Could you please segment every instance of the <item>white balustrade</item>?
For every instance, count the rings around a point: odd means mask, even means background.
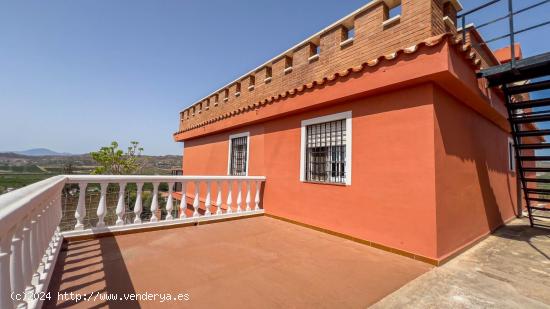
[[[172,214],[173,206],[173,198],[172,193],[173,195],[173,190],[174,182],[169,182],[168,185],[168,194],[167,198],[166,207],[167,214],[165,219],[168,220],[172,220],[173,218]]]
[[[150,209],[151,211],[151,215],[150,222],[156,222],[158,221],[157,212],[159,208],[158,201],[158,192],[159,182],[153,182],[153,188],[152,201]]]
[[[222,214],[222,185],[221,181],[217,181],[217,193],[216,206],[217,210],[216,211],[216,215],[218,215]]]
[[[22,294],[25,288],[23,280],[22,250],[22,243],[23,226],[21,225],[15,228],[16,229],[14,234],[12,238],[11,250],[10,271],[10,280],[12,291],[17,294]],[[16,307],[22,307],[25,302],[23,299],[16,299],[14,300]]]
[[[237,182],[237,188],[238,192],[237,197],[237,211],[235,212],[239,213],[242,212],[242,207],[241,209],[242,201],[242,187],[241,182],[239,179]]]
[[[199,217],[199,215],[200,215],[198,211],[199,207],[199,198],[200,186],[200,182],[198,181],[196,181],[194,182],[195,192],[193,204],[194,211],[193,213],[193,217]]]
[[[226,212],[227,214],[231,214],[232,212],[232,186],[233,182],[232,181],[228,181],[228,189],[227,204],[227,208]]]
[[[126,184],[125,182],[121,182],[120,184],[119,182],[119,193],[116,210],[117,219],[115,224],[118,225],[124,225],[125,205],[125,190]]]
[[[259,205],[260,201],[260,197],[261,183],[260,181],[255,181],[256,185],[255,203],[255,209],[253,210],[258,210],[260,209]]]
[[[186,181],[182,181],[182,189],[180,207],[180,213],[179,218],[182,219],[186,218],[187,201],[186,196],[186,186],[187,182]]]
[[[84,228],[83,219],[84,219],[86,215],[85,200],[87,184],[86,182],[81,182],[77,185],[79,185],[79,195],[77,207],[75,214],[75,219],[76,217],[77,222],[75,226],[75,230],[81,230]]]
[[[260,189],[265,177],[235,176],[157,176],[119,175],[113,176],[91,175],[56,176],[0,196],[0,309],[20,307],[35,308],[43,305],[40,301],[28,299],[12,299],[12,293],[34,292],[38,293],[47,291],[48,286],[62,242],[64,237],[130,229],[145,228],[164,224],[173,225],[212,220],[218,218],[247,216],[264,211],[260,207],[261,193]],[[79,192],[75,213],[62,214],[62,190],[66,184],[78,184]],[[125,192],[131,197],[129,183],[137,186],[133,210],[135,217],[133,223],[125,224],[125,213],[126,209]],[[168,194],[165,201],[166,216],[163,220],[158,216],[159,204],[159,187],[161,183],[168,185]],[[182,194],[178,219],[171,214],[174,208],[173,187],[175,183],[182,183]],[[108,207],[108,184],[118,184],[119,188],[117,198],[116,211]],[[99,202],[86,205],[86,194],[88,186],[93,193],[92,186],[97,187],[98,183],[100,188]],[[194,185],[194,193],[192,197],[193,213],[192,217],[186,217],[187,203],[187,185],[191,181]],[[96,207],[95,211],[97,222],[96,226],[85,225],[86,207]],[[151,205],[142,205],[144,184],[152,185],[153,191]],[[69,231],[60,232],[60,225],[62,218],[74,217],[76,221]],[[144,206],[151,208],[151,219],[143,223],[141,217]],[[236,213],[232,211],[233,201],[233,187],[237,184]],[[251,209],[251,183],[255,183],[254,209]],[[199,209],[203,200],[205,207],[203,215]],[[247,187],[243,202],[243,185]],[[110,220],[116,213],[116,222]],[[206,189],[201,196],[201,186]],[[217,211],[211,213],[214,204]],[[244,201],[246,207],[243,212],[242,205]],[[227,209],[223,210],[224,199]],[[214,202],[212,194],[216,194]]]
[[[137,188],[136,199],[134,207],[134,212],[135,216],[134,221],[135,224],[138,224],[142,222],[141,218],[142,206],[142,189],[144,184],[143,182],[140,182],[136,183]]]
[[[61,193],[66,181],[65,176],[55,176],[0,196],[0,308],[34,308],[42,306],[39,301],[25,298],[23,292],[45,292],[54,267],[56,257],[59,251],[62,238],[57,229],[61,219]]]
[[[250,204],[251,200],[250,191],[250,181],[246,181],[246,196],[245,201],[246,205],[246,209],[245,209],[247,212],[251,211]]]
[[[105,226],[104,218],[106,214],[106,198],[108,183],[103,182],[101,183],[100,184],[100,198],[96,214],[97,214],[98,220],[96,227],[101,227]]]
[[[207,191],[205,201],[205,216],[210,216],[211,214],[211,209],[210,211],[211,203],[211,182],[207,180],[206,183]]]

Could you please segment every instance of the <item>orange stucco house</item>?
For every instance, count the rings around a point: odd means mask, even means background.
[[[187,108],[180,113],[179,131],[174,134],[174,140],[184,142],[183,175],[266,175],[262,205],[267,215],[340,235],[377,247],[436,264],[443,262],[517,215],[520,209],[514,163],[504,98],[496,89],[487,89],[483,80],[476,77],[477,69],[502,62],[485,46],[473,48],[471,43],[482,40],[475,28],[470,27],[464,43],[456,28],[456,16],[461,7],[457,0],[374,0]],[[394,8],[400,8],[400,15],[393,14]]]

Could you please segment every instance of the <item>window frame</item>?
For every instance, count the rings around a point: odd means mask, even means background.
[[[516,158],[514,142],[512,138],[508,136],[507,143],[508,167],[508,171],[511,172],[516,172]]]
[[[300,181],[303,182],[310,183],[329,184],[350,186],[352,182],[352,110],[343,112],[307,119],[301,121],[301,135],[300,158]],[[346,145],[345,164],[345,182],[341,183],[329,182],[314,182],[306,180],[305,173],[306,150],[307,138],[307,126],[333,121],[337,121],[339,120],[345,120],[346,132],[346,140],[345,147]]]
[[[250,150],[249,152],[250,146],[250,132],[246,131],[248,132],[243,132],[235,134],[229,135],[228,143],[229,147],[228,148],[227,169],[227,175],[232,177],[231,173],[231,165],[232,145],[232,140],[236,138],[245,137],[246,137],[246,163],[245,167],[246,171],[244,176],[248,176],[249,172],[249,166]]]

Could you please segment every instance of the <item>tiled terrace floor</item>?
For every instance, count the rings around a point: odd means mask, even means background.
[[[485,240],[441,267],[435,269],[419,277],[375,305],[374,308],[465,308],[550,308],[550,229],[530,228],[527,218],[522,218],[498,230]]]
[[[101,238],[93,240],[69,241],[59,257],[50,288],[53,300],[44,307],[117,308],[299,308],[364,308],[376,302],[415,278],[431,269],[429,265],[340,238],[263,216],[240,220]],[[69,300],[57,299],[57,293],[118,293],[119,297],[124,293],[189,293],[189,300],[168,302],[150,301],[116,301],[94,300],[77,302]]]

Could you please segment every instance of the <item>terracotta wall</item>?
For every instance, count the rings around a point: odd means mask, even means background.
[[[430,258],[440,260],[494,229],[516,214],[517,197],[515,173],[508,172],[507,133],[434,84],[423,85],[339,104],[221,133],[185,141],[183,168],[186,175],[227,175],[228,139],[230,134],[250,131],[250,152],[249,175],[263,175],[267,177],[262,203],[267,213],[363,239]],[[352,186],[304,183],[299,181],[301,120],[349,110],[353,112],[352,127],[353,141]],[[188,191],[193,192],[194,188],[190,184]]]
[[[437,218],[437,237],[438,257],[443,258],[471,242],[485,235],[516,215],[517,209],[517,185],[515,173],[508,170],[507,133],[475,112],[456,100],[443,90],[436,87],[434,92],[435,130],[435,150]]]
[[[266,212],[272,214],[356,237],[431,258],[436,258],[435,176],[433,107],[431,103],[433,96],[431,84],[419,86],[383,95],[375,96],[287,117],[214,135],[186,141],[183,166],[184,174],[191,175],[196,174],[223,175],[227,174],[228,135],[250,130],[250,175],[265,175],[267,179],[263,201]],[[302,120],[349,110],[353,113],[352,127],[353,141],[352,186],[347,186],[304,183],[299,181],[300,167],[300,133]]]

